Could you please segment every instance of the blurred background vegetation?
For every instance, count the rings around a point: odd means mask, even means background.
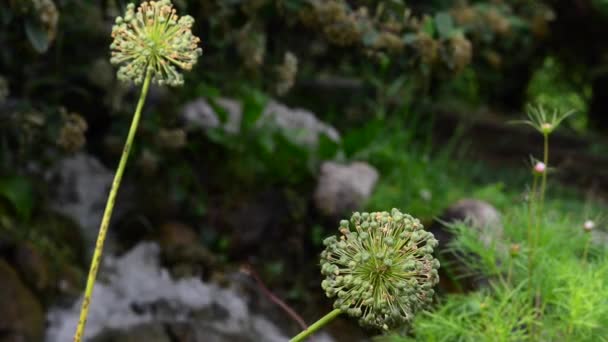
[[[564,206],[581,207],[590,196],[600,207],[608,185],[605,134],[608,130],[608,50],[604,40],[608,33],[608,0],[479,1],[412,0],[173,0],[179,12],[195,17],[194,34],[202,38],[203,55],[181,89],[152,88],[112,225],[112,253],[121,254],[145,239],[160,242],[165,263],[175,276],[193,276],[220,283],[226,274],[246,264],[256,269],[267,286],[309,320],[329,305],[319,292],[318,256],[323,238],[336,231],[338,219],[360,209],[387,210],[396,206],[429,224],[451,204],[465,196],[487,201],[501,210],[523,200],[528,175],[525,162],[531,154],[539,157],[539,140],[527,129],[506,124],[521,117],[526,102],[537,102],[562,110],[577,110],[553,143],[557,183],[551,188]],[[1,309],[0,332],[27,328],[29,341],[37,341],[44,333],[44,312],[57,303],[80,294],[91,245],[111,171],[115,168],[139,89],[118,82],[108,57],[112,22],[128,3],[120,0],[3,0],[0,6],[0,253],[7,272],[14,268],[32,298],[13,311]],[[170,254],[173,245],[196,244],[198,269],[184,268],[183,257]],[[31,313],[32,319],[13,316],[21,309]],[[357,330],[354,324],[338,330]]]

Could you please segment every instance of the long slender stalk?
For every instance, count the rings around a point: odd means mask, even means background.
[[[587,263],[588,253],[592,237],[590,233],[588,233],[589,237],[588,235],[586,242],[585,243],[583,254],[583,263]]]
[[[533,177],[533,185],[531,191],[529,195],[528,212],[528,243],[529,247],[528,254],[528,268],[529,286],[531,287],[532,282],[533,268],[533,263],[535,244],[534,233],[533,229],[535,229],[536,225],[534,211],[534,206],[536,195],[538,181],[538,177],[535,173]]]
[[[534,249],[536,249],[540,243],[540,226],[543,215],[547,179],[547,175],[549,167],[549,133],[543,133],[543,162],[545,166],[545,169],[541,176],[541,182],[538,207],[536,211],[535,238],[535,244]],[[533,305],[539,316],[542,312],[541,307],[541,298],[540,287],[537,287],[533,297]],[[533,325],[532,332],[532,337],[534,340],[538,340],[537,334],[539,334],[541,330],[537,330]],[[529,276],[532,277],[532,272]],[[531,277],[530,281],[532,281]]]
[[[331,321],[343,312],[339,309],[334,309],[306,329],[301,332],[290,340],[290,342],[296,342],[303,341],[311,335]]]
[[[507,284],[511,284],[513,268],[513,256],[511,256],[509,260],[508,267],[507,280]]]
[[[543,162],[545,166],[545,170],[542,174],[541,186],[540,191],[540,199],[539,206],[538,215],[542,215],[543,207],[545,196],[547,178],[547,174],[549,165],[549,134],[543,134],[544,147],[543,150]]]
[[[545,169],[541,176],[541,183],[539,193],[539,198],[538,205],[536,211],[535,233],[534,244],[535,251],[540,243],[540,227],[543,215],[545,195],[547,185],[547,175],[549,167],[549,134],[543,134],[544,147],[543,150],[543,162],[545,166]]]
[[[141,92],[121,157],[112,185],[107,201],[100,227],[93,257],[90,267],[78,324],[74,337],[74,342],[80,342],[83,337],[88,314],[93,290],[101,259],[105,240],[115,202],[116,197],[128,159],[140,119],[143,107],[152,77],[152,69],[148,69],[146,73]]]

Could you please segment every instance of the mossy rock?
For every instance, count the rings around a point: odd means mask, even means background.
[[[0,330],[2,333],[1,339],[4,341],[14,341],[37,342],[43,340],[45,321],[44,313],[41,304],[23,282],[17,273],[4,259],[0,259]]]
[[[170,342],[171,340],[162,323],[153,322],[149,323],[145,323],[123,330],[119,329],[113,330],[105,330],[91,340],[94,342],[150,342]]]

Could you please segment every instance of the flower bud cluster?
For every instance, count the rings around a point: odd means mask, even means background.
[[[300,18],[306,26],[316,29],[321,29],[329,42],[341,46],[348,46],[353,45],[361,39],[363,32],[362,28],[367,24],[368,17],[366,12],[356,12],[350,9],[350,6],[342,0],[315,0],[310,2],[312,4],[312,8],[304,10],[300,12]]]
[[[258,70],[263,64],[266,57],[266,52],[267,38],[264,31],[252,21],[250,21],[241,28],[236,36],[236,45],[237,51],[243,60],[246,67],[250,70]]]
[[[354,213],[349,221],[343,220],[340,224],[341,237],[331,236],[324,241],[326,248],[321,255],[321,270],[325,278],[322,282],[322,287],[329,298],[336,298],[333,306],[354,317],[359,318],[360,325],[385,329],[394,328],[410,321],[417,310],[422,309],[431,302],[434,294],[433,288],[439,281],[438,273],[439,263],[433,256],[433,249],[439,244],[431,233],[425,231],[420,221],[395,209],[390,212]]]
[[[284,95],[292,88],[295,83],[296,78],[298,70],[298,60],[296,56],[290,52],[286,52],[284,56],[284,60],[282,64],[277,67],[278,81],[276,87],[278,95]]]
[[[456,35],[449,39],[449,50],[450,62],[449,64],[454,72],[458,73],[462,71],[467,66],[471,63],[472,58],[473,54],[473,50],[471,42],[467,38],[462,35]]]
[[[202,51],[198,46],[200,39],[192,34],[191,30],[194,20],[191,16],[179,17],[169,0],[160,0],[156,1],[143,1],[136,11],[134,4],[129,4],[124,17],[117,17],[112,30],[113,41],[110,47],[112,51],[111,64],[120,65],[117,75],[119,79],[125,81],[132,81],[138,84],[142,83],[146,72],[149,67],[153,72],[153,82],[162,85],[166,84],[176,86],[183,84],[183,76],[178,69],[191,70],[195,64]]]
[[[58,139],[57,140],[57,144],[67,152],[73,153],[81,149],[85,145],[86,141],[85,134],[88,128],[86,120],[80,115],[76,113],[71,113],[63,112],[62,114],[64,122],[60,130]]]

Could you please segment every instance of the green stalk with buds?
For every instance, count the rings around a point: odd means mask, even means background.
[[[544,207],[546,188],[547,190],[547,175],[549,168],[549,137],[567,117],[573,114],[573,111],[565,112],[561,112],[554,110],[549,114],[542,105],[534,106],[529,105],[528,108],[528,120],[518,121],[514,122],[529,125],[539,132],[543,138],[543,156],[542,161],[533,161],[533,166],[532,170],[534,179],[533,186],[530,196],[528,208],[529,212],[528,225],[528,245],[529,250],[528,259],[528,285],[534,308],[540,309],[540,289],[537,288],[534,294],[534,283],[533,285],[535,262],[535,253],[540,243],[540,225]],[[535,337],[537,332],[532,324],[530,327],[530,334]],[[540,176],[540,188],[537,195],[537,185]],[[531,229],[532,225],[534,226],[534,235]]]
[[[360,325],[386,331],[410,322],[417,311],[422,309],[431,303],[434,293],[433,287],[439,282],[438,271],[439,261],[433,257],[433,250],[438,244],[432,233],[425,231],[420,221],[394,208],[391,212],[354,213],[350,220],[341,220],[339,230],[341,235],[327,238],[324,242],[326,248],[321,254],[321,272],[325,277],[321,285],[329,298],[336,298],[334,302],[334,310],[293,338],[292,342],[302,341],[342,313],[359,319]]]
[[[147,94],[151,83],[162,85],[178,86],[183,84],[183,77],[179,69],[190,70],[194,66],[202,52],[198,45],[201,41],[190,32],[195,19],[189,16],[179,17],[169,0],[143,1],[135,11],[135,4],[129,4],[124,17],[117,17],[112,32],[113,41],[110,47],[112,51],[111,63],[120,66],[117,74],[118,80],[142,84],[142,89],[105,208],[88,276],[78,324],[74,338],[74,342],[80,342],[83,338],[94,286],[101,260],[103,248],[116,198],[136,133]]]

